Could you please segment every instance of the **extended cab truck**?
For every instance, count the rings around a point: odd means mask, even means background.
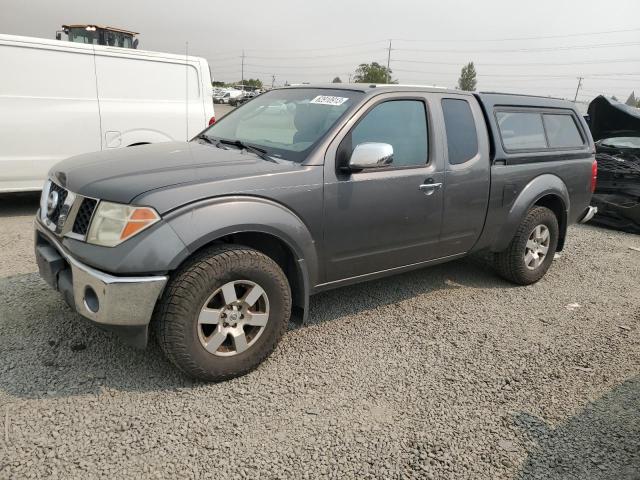
[[[522,286],[539,280],[551,265],[555,252],[563,248],[568,225],[590,219],[595,212],[589,205],[596,178],[594,144],[583,120],[569,101],[502,94],[479,94],[422,87],[345,85],[325,86],[304,86],[271,90],[239,108],[189,142],[175,142],[77,156],[57,164],[50,172],[36,220],[36,255],[42,276],[83,316],[123,334],[132,344],[144,346],[151,326],[168,358],[188,375],[213,381],[247,373],[271,353],[286,327],[292,313],[305,317],[310,296],[320,291],[456,259],[476,252],[492,260],[499,275]]]

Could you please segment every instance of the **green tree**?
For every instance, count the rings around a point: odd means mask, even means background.
[[[391,80],[392,70],[375,62],[369,64],[363,63],[359,65],[355,72],[353,80],[357,83],[377,83],[381,84],[388,83],[398,83],[397,80]]]
[[[632,91],[627,100],[625,103],[626,105],[635,107],[637,103],[635,95],[636,94]]]
[[[458,89],[466,91],[475,91],[477,83],[476,76],[476,71],[473,62],[470,62],[462,68],[460,77],[458,81]]]
[[[336,76],[332,81],[332,83],[342,83],[342,81],[339,76]]]
[[[237,82],[237,85],[243,85],[260,89],[264,86],[261,80],[257,79],[245,79],[245,80]]]

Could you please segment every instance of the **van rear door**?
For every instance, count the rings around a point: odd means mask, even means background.
[[[164,58],[156,54],[143,52],[126,53],[122,50],[96,46],[96,65],[98,92],[104,143],[105,148],[125,147],[136,144],[189,139],[202,130],[207,124],[203,105],[200,67],[199,62],[169,57]]]
[[[100,150],[100,128],[92,47],[65,42],[40,42],[36,39],[19,38],[12,40],[0,37],[0,63],[3,67],[3,73],[0,77],[0,183],[0,191],[36,190],[41,188],[49,169],[58,161],[77,154]]]

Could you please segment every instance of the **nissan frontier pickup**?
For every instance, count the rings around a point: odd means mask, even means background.
[[[272,90],[245,103],[188,142],[163,143],[80,155],[55,164],[44,187],[35,224],[35,250],[40,274],[79,314],[108,329],[115,330],[134,346],[146,346],[150,329],[170,361],[191,377],[215,381],[241,375],[257,367],[274,349],[292,316],[303,319],[309,312],[309,297],[319,292],[452,260],[474,254],[489,260],[498,274],[514,284],[527,285],[539,281],[551,266],[555,253],[564,248],[568,225],[589,220],[596,213],[590,203],[598,172],[589,128],[571,102],[548,98],[392,85],[300,85]]]

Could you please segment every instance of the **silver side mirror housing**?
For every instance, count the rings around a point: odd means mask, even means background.
[[[392,145],[386,143],[369,142],[358,144],[352,152],[349,162],[349,170],[364,170],[384,167],[390,165],[393,161],[393,149]]]

